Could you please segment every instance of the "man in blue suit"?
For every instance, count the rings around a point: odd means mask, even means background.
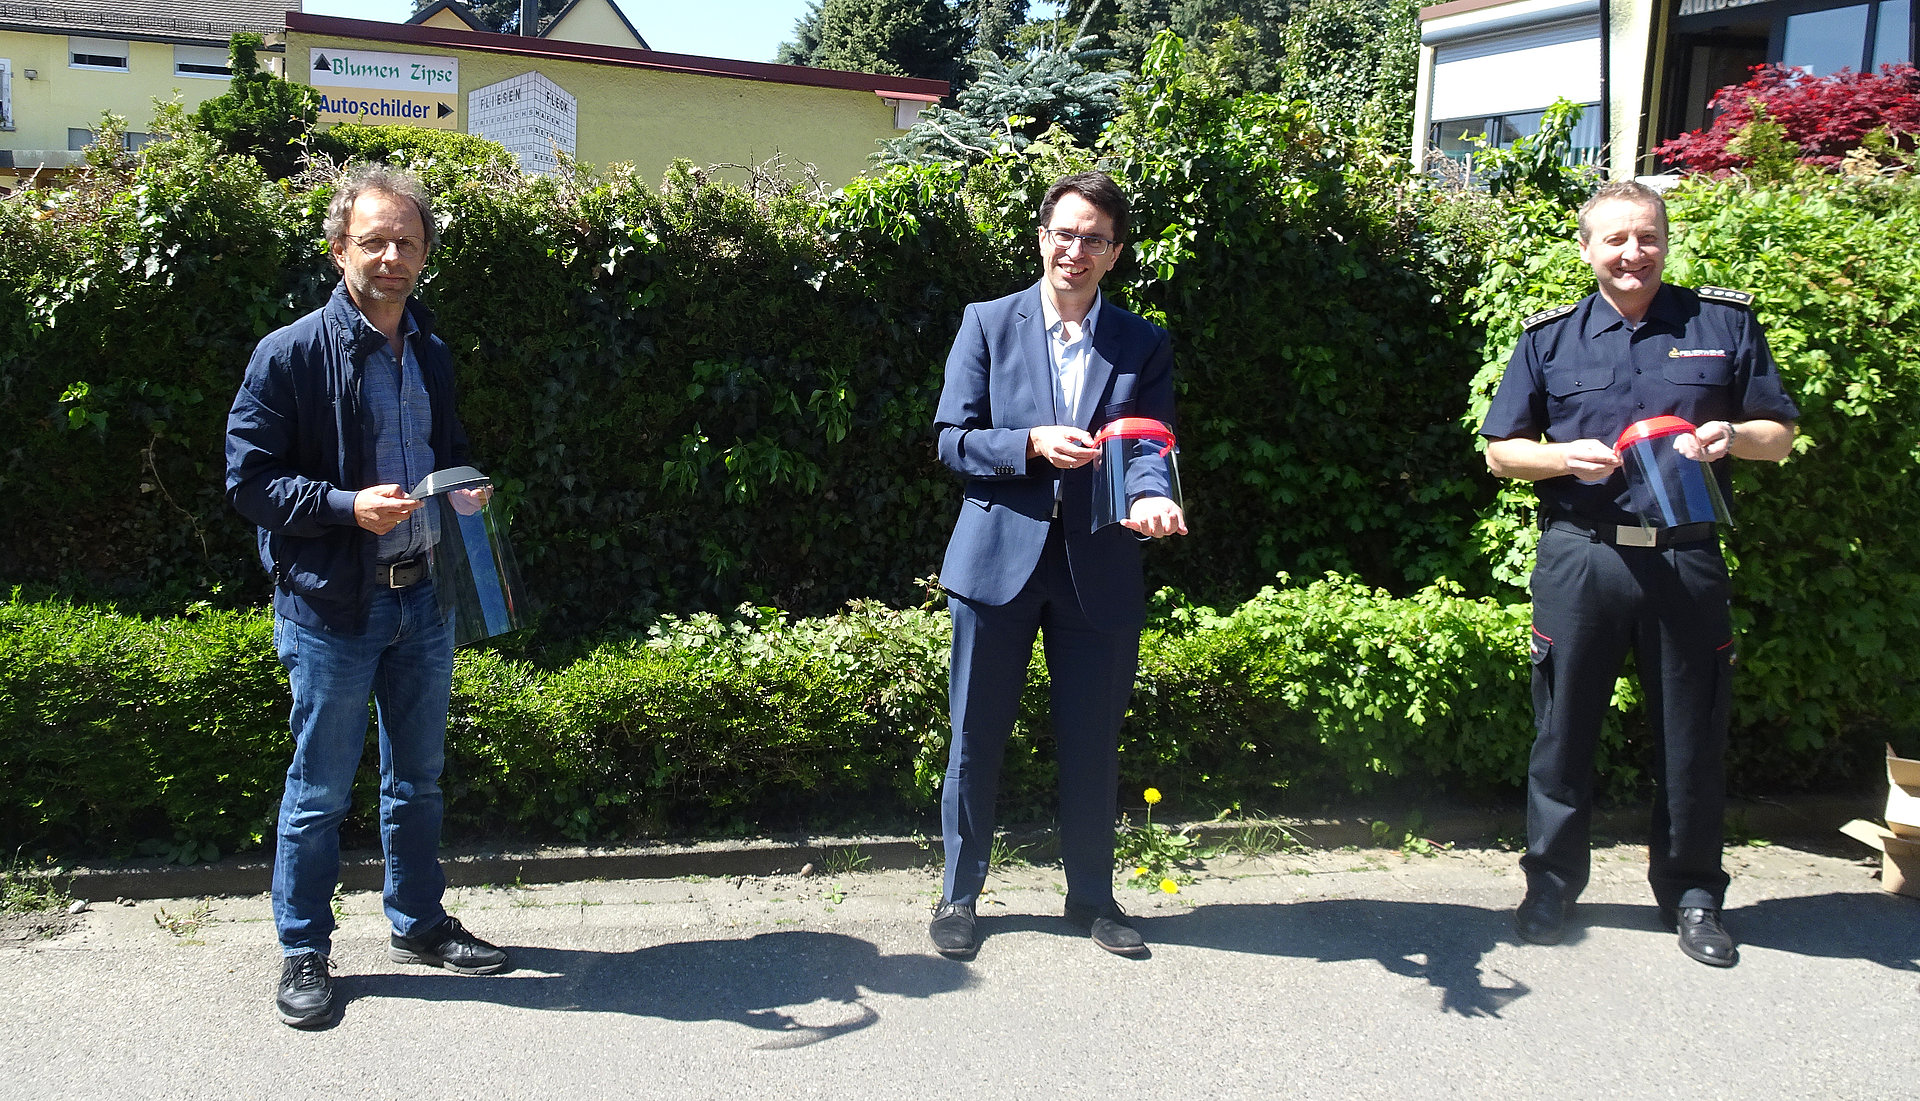
[[[954,634],[950,672],[951,747],[941,803],[946,862],[943,896],[928,930],[939,952],[962,959],[976,952],[975,906],[986,880],[1000,765],[1016,716],[1035,636],[1044,629],[1059,777],[1059,831],[1067,881],[1066,918],[1109,952],[1144,955],[1146,946],[1112,895],[1118,732],[1133,685],[1145,607],[1140,542],[1187,531],[1180,505],[1164,495],[1136,499],[1123,522],[1093,531],[1093,431],[1122,416],[1174,421],[1168,333],[1102,299],[1098,283],[1117,261],[1128,224],[1128,200],[1109,177],[1092,171],[1059,180],[1041,206],[1038,239],[1044,275],[1037,285],[996,301],[968,305],[950,355],[936,418],[941,461],[965,478],[964,498],[940,576],[950,598]]]

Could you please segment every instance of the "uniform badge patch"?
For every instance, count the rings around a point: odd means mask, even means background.
[[[1669,350],[1668,357],[1677,359],[1686,358],[1709,358],[1714,357],[1725,358],[1728,354],[1726,350],[1718,349],[1686,349],[1674,348]]]

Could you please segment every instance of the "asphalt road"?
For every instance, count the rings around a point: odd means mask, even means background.
[[[1178,895],[1121,891],[1154,950],[1144,961],[1109,956],[1064,926],[1057,869],[1006,870],[983,906],[984,947],[968,964],[934,956],[923,931],[937,879],[928,869],[803,876],[614,880],[455,889],[449,899],[470,929],[513,950],[513,971],[479,979],[388,963],[377,896],[344,894],[335,956],[342,1011],[335,1026],[309,1034],[279,1024],[271,1002],[278,961],[264,896],[99,903],[58,937],[0,936],[0,1097],[112,1097],[1213,1098],[1913,1098],[1920,1078],[1920,901],[1882,894],[1866,861],[1782,845],[1733,851],[1729,926],[1742,943],[1741,965],[1722,971],[1687,960],[1655,923],[1639,849],[1605,848],[1567,943],[1550,949],[1516,942],[1508,918],[1521,888],[1512,853],[1474,848],[1425,858],[1376,849],[1218,860]]]

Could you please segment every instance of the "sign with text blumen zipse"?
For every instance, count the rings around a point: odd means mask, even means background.
[[[318,47],[310,49],[309,77],[320,98],[318,119],[319,123],[358,122],[373,124],[399,124],[451,130],[459,129],[458,64],[457,58]]]

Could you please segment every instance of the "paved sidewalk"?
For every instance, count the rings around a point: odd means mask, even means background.
[[[1100,1098],[1911,1098],[1920,1079],[1920,902],[1882,894],[1863,860],[1779,845],[1733,850],[1729,926],[1743,944],[1740,966],[1720,971],[1687,960],[1655,923],[1638,848],[1603,848],[1568,943],[1549,949],[1515,942],[1508,920],[1521,888],[1513,853],[1469,848],[1426,858],[1379,849],[1218,860],[1177,896],[1121,891],[1154,949],[1146,961],[1108,957],[1061,922],[1058,870],[1020,867],[998,875],[983,909],[985,944],[973,963],[934,956],[923,932],[937,877],[928,869],[792,876],[590,881],[455,889],[450,899],[471,929],[514,950],[513,972],[477,979],[389,963],[377,896],[346,893],[335,948],[343,1013],[334,1028],[307,1034],[279,1025],[270,1001],[278,962],[264,896],[102,903],[57,938],[0,941],[0,1097],[225,1097]]]

